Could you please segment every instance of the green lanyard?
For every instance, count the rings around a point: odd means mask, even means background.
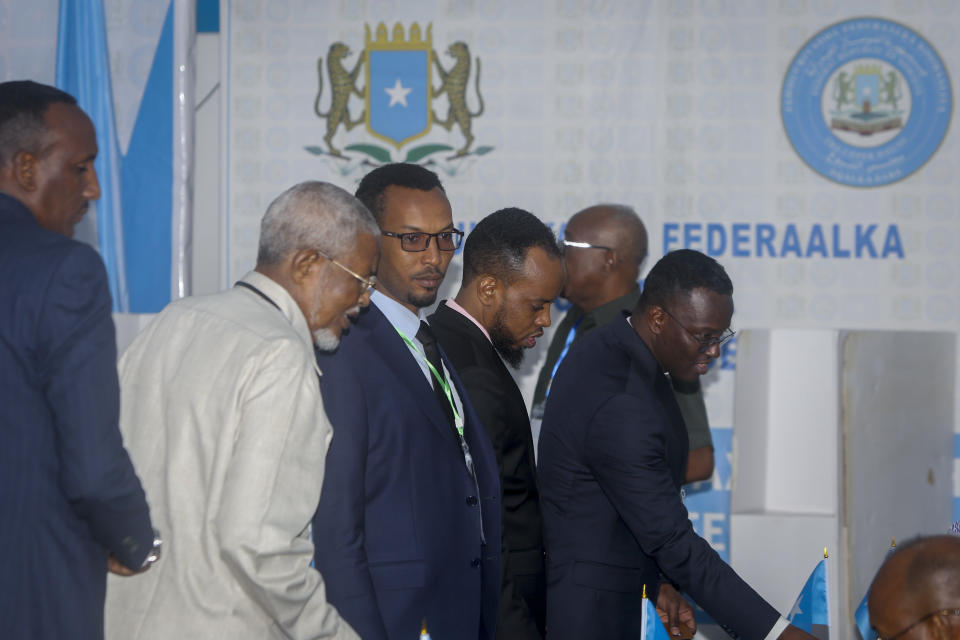
[[[395,329],[405,343],[421,357],[440,386],[444,393],[451,407],[455,420],[455,428],[462,439],[464,430],[464,420],[462,416],[458,411],[454,402],[450,386],[443,376],[429,361],[419,347],[399,329],[395,327]]]

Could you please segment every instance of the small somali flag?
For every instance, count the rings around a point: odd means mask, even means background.
[[[855,612],[855,618],[856,626],[861,640],[877,640],[877,635],[871,626],[869,619],[868,603],[869,589]]]
[[[868,606],[869,588],[856,610],[855,617],[856,628],[859,633],[860,640],[877,640],[877,635],[870,624]],[[887,557],[895,550],[896,546],[895,540],[892,540],[890,549],[887,554]]]
[[[822,640],[829,640],[829,607],[826,553],[824,559],[820,561],[806,582],[791,610],[786,618],[790,623]]]
[[[646,596],[645,584],[643,588],[642,630],[640,640],[670,640],[670,636],[661,621],[655,609],[654,605]]]

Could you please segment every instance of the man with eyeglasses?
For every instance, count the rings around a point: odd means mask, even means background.
[[[273,200],[262,219],[256,267],[227,291],[170,303],[133,342],[120,361],[121,429],[147,493],[155,523],[164,533],[164,559],[141,577],[108,587],[106,638],[141,640],[179,638],[291,639],[354,638],[358,637],[327,600],[323,575],[310,567],[314,549],[308,532],[323,485],[324,461],[331,435],[321,396],[322,372],[317,368],[314,349],[335,350],[352,317],[369,303],[369,287],[379,259],[379,231],[372,216],[358,200],[337,186],[320,182],[302,182]]]
[[[494,449],[451,363],[444,356],[422,310],[433,304],[450,262],[464,235],[453,226],[452,209],[437,175],[418,165],[392,164],[376,168],[363,178],[356,193],[375,215],[382,235],[382,254],[370,306],[357,320],[350,339],[334,354],[319,354],[324,402],[335,431],[327,461],[324,489],[313,525],[317,567],[326,579],[329,599],[365,640],[416,638],[425,622],[432,637],[493,640],[500,582],[500,488]]]
[[[669,379],[690,380],[705,373],[709,362],[719,356],[721,344],[732,336],[732,284],[722,267],[712,258],[691,250],[678,250],[665,255],[648,274],[638,305],[619,320],[592,331],[560,364],[548,399],[539,444],[539,474],[548,550],[547,628],[551,640],[593,638],[630,639],[641,637],[642,591],[657,603],[661,591],[673,585],[690,594],[716,621],[744,640],[800,639],[813,637],[787,623],[763,598],[745,583],[693,529],[681,493],[688,450],[686,430]],[[693,612],[685,608],[668,613],[667,631],[674,635],[684,635],[682,627],[694,628]]]
[[[634,308],[640,297],[640,290],[637,282],[641,266],[647,254],[647,235],[644,225],[634,210],[628,206],[615,204],[601,204],[588,207],[571,217],[565,228],[563,246],[567,278],[562,296],[570,301],[573,305],[560,322],[548,348],[546,360],[541,369],[535,390],[531,413],[534,429],[538,432],[551,382],[559,364],[573,346],[590,331],[618,318],[621,310]],[[686,483],[710,479],[714,469],[714,450],[700,381],[698,376],[690,381],[671,380],[690,440],[690,452],[685,479]]]
[[[919,537],[900,546],[886,560],[877,573],[869,590],[868,606],[871,625],[876,632],[879,640],[903,640],[929,638],[943,640],[960,638],[960,539],[953,535]]]

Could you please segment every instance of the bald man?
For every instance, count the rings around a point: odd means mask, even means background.
[[[931,638],[937,639],[960,638],[960,537],[943,535],[918,538],[900,546],[882,565],[870,587],[868,604],[871,625],[883,640]]]
[[[563,247],[567,278],[562,296],[574,304],[559,324],[548,349],[547,358],[540,372],[534,395],[532,414],[537,430],[552,380],[560,361],[566,356],[573,344],[591,330],[620,317],[620,309],[634,309],[640,297],[640,290],[637,283],[641,265],[646,256],[648,243],[645,227],[634,210],[626,205],[600,204],[579,211],[568,221],[564,235]],[[685,382],[673,380],[674,391],[688,430],[690,453],[685,482],[701,481],[711,477],[714,469],[713,445],[699,381]]]

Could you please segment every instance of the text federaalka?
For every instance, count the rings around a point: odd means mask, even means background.
[[[896,225],[863,224],[799,225],[791,223],[780,226],[769,223],[684,223],[668,222],[663,225],[663,253],[682,248],[694,249],[715,257],[772,258],[903,259],[905,255],[900,233]]]

